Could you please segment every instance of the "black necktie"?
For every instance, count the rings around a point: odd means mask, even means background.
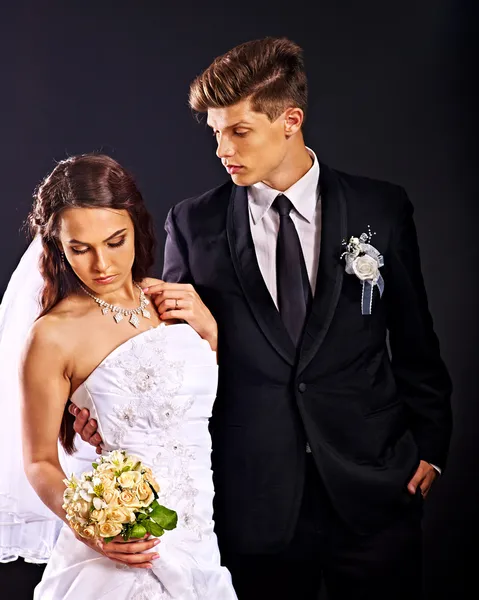
[[[280,216],[280,224],[277,241],[276,262],[278,305],[279,311],[286,328],[295,345],[298,345],[305,322],[312,295],[302,249],[296,228],[290,216],[290,212],[293,207],[291,202],[285,195],[279,194],[272,205],[278,212]]]

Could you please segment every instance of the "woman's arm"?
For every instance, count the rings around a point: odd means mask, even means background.
[[[46,506],[61,519],[66,522],[65,512],[62,508],[65,475],[60,465],[57,448],[57,444],[64,408],[70,393],[70,381],[68,375],[69,366],[65,348],[65,341],[46,316],[34,324],[30,333],[23,356],[20,373],[22,404],[23,452],[25,473],[30,483]]]
[[[25,350],[20,373],[21,379],[24,467],[28,480],[46,506],[67,524],[65,512],[62,508],[65,476],[59,461],[57,445],[64,408],[70,393],[70,378],[72,371],[67,348],[67,337],[62,335],[58,328],[52,328],[47,317],[38,321],[33,327]],[[161,541],[157,539],[142,539],[125,542],[119,536],[107,544],[95,539],[87,540],[75,534],[78,540],[110,559],[135,568],[152,568],[151,561],[159,557],[157,553],[148,552]]]

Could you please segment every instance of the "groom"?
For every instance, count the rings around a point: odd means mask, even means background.
[[[323,580],[331,600],[362,599],[414,600],[421,597],[421,520],[423,499],[445,465],[451,432],[450,379],[441,357],[426,299],[411,204],[402,187],[338,172],[322,163],[304,143],[302,130],[307,104],[307,85],[301,49],[288,39],[268,38],[242,44],[216,59],[190,86],[190,106],[206,115],[217,141],[217,153],[232,181],[173,207],[166,221],[167,236],[163,280],[195,286],[151,282],[150,289],[161,313],[179,317],[196,291],[218,322],[219,388],[211,425],[215,491],[215,524],[224,563],[230,569],[239,600],[315,600]],[[83,438],[90,439],[92,429],[83,430]],[[85,419],[77,417],[80,431]]]

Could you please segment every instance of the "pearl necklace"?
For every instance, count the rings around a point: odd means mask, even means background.
[[[98,304],[101,309],[103,315],[107,315],[110,311],[113,313],[113,317],[116,323],[122,321],[124,317],[129,317],[129,323],[137,329],[139,325],[139,320],[138,315],[140,314],[145,318],[150,319],[151,315],[149,311],[145,307],[150,303],[140,286],[134,282],[135,288],[136,286],[140,293],[140,304],[137,308],[131,309],[124,309],[118,306],[108,303],[92,294],[81,284],[79,284],[82,290]]]

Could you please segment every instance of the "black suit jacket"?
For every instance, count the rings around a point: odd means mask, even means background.
[[[391,184],[340,173],[321,164],[322,215],[320,259],[315,297],[298,354],[295,350],[260,273],[250,231],[246,189],[229,182],[200,196],[180,203],[172,208],[167,216],[164,280],[192,283],[217,320],[219,329],[219,389],[210,426],[213,440],[212,460],[215,486],[215,525],[222,550],[251,553],[275,552],[285,546],[293,534],[303,490],[305,467],[305,445],[308,440],[323,483],[339,516],[357,532],[373,532],[391,520],[413,500],[405,488],[421,458],[444,469],[451,434],[450,379],[441,357],[428,306],[421,268],[411,204],[402,188]],[[384,292],[381,298],[375,288],[372,315],[361,315],[361,282],[353,275],[345,274],[341,242],[368,230],[368,224],[376,234],[371,243],[384,255]]]

